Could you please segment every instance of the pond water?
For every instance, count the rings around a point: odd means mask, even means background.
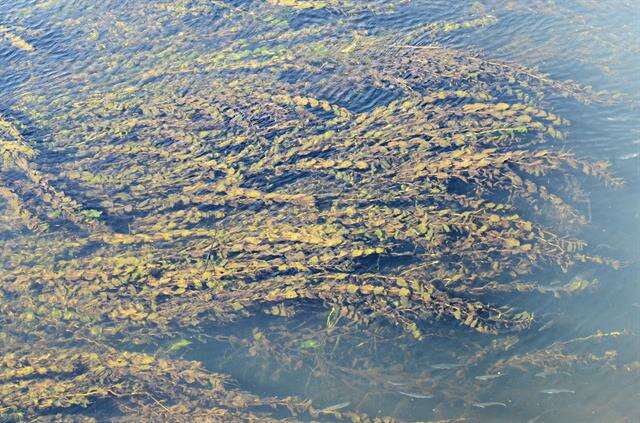
[[[0,317],[0,421],[440,421],[463,422],[631,422],[640,420],[640,77],[640,2],[619,0],[352,1],[342,0],[106,0],[0,0]]]

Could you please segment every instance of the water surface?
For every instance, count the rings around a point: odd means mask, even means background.
[[[1,418],[45,422],[57,413],[70,419],[176,421],[195,416],[225,420],[294,419],[278,399],[294,396],[324,413],[298,408],[296,420],[387,417],[405,421],[562,422],[632,422],[640,416],[639,290],[640,237],[639,4],[634,1],[307,1],[18,1],[0,1],[0,110],[4,148],[0,187],[0,330],[4,339],[0,399]],[[187,370],[144,376],[132,358],[131,372],[120,378],[112,357],[125,351],[174,362],[190,359],[207,372],[228,375],[224,390],[202,404],[213,383],[172,395],[166,386],[195,384]],[[62,370],[50,360],[64,351],[96,353],[107,376],[86,363]],[[477,167],[455,167],[476,152],[490,162]],[[563,154],[586,160],[576,165],[554,164]],[[420,302],[430,286],[448,296]],[[532,161],[533,153],[550,150],[548,165]],[[70,381],[80,387],[45,390],[42,380],[52,381],[53,389]],[[539,188],[522,189],[512,170]],[[29,356],[32,343],[46,358],[10,359]],[[491,113],[467,107],[477,103],[498,107]],[[587,163],[609,162],[602,175]],[[42,367],[39,376],[14,370]],[[235,391],[254,396],[233,402]]]

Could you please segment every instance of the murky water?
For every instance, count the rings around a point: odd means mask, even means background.
[[[296,419],[303,421],[389,417],[404,421],[540,422],[631,422],[640,420],[640,115],[640,3],[633,1],[268,1],[0,1],[0,130],[4,168],[0,174],[0,334],[0,420],[95,419],[99,421],[182,421],[190,415],[213,421]],[[198,361],[206,372],[228,375],[227,389],[211,395],[210,403],[188,402],[213,388],[183,369],[145,376],[133,358],[129,375],[111,357],[127,350],[158,359]],[[530,154],[543,149],[611,164],[612,180],[582,162],[565,167],[528,162]],[[456,169],[456,159],[483,150],[477,145],[491,146],[477,172]],[[71,351],[99,356],[69,369],[50,361]],[[295,417],[277,400],[289,396],[311,401],[320,416],[299,406]],[[478,102],[501,105],[490,113],[464,106]],[[531,123],[530,114],[552,128],[518,129]],[[477,132],[462,143],[451,142],[468,127]],[[538,188],[521,189],[513,169]],[[439,168],[436,164],[453,151],[466,152]],[[256,395],[232,401],[230,391]],[[584,240],[586,245],[565,246],[568,239]],[[35,348],[46,358],[26,358]]]

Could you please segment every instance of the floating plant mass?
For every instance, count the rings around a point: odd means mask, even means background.
[[[513,303],[482,300],[485,293],[546,293],[553,289],[525,278],[538,268],[568,269],[580,262],[619,267],[617,260],[593,254],[569,229],[588,222],[571,196],[577,175],[615,189],[622,184],[605,162],[591,161],[561,147],[567,121],[550,110],[547,96],[560,94],[578,102],[612,102],[617,99],[570,82],[558,82],[535,70],[438,43],[438,36],[490,26],[498,20],[493,14],[432,23],[402,31],[356,29],[336,18],[296,27],[295,20],[302,13],[389,14],[380,4],[364,2],[272,0],[241,5],[215,1],[144,2],[51,22],[56,31],[67,31],[72,20],[85,45],[74,45],[74,63],[52,63],[68,70],[70,81],[44,81],[46,74],[30,76],[26,90],[0,116],[0,235],[0,416],[17,420],[68,411],[69,421],[90,421],[92,404],[109,400],[117,420],[176,421],[193,417],[218,421],[277,421],[283,411],[328,420],[393,421],[352,411],[349,401],[322,408],[301,397],[261,397],[235,388],[229,377],[177,356],[193,343],[187,337],[266,313],[280,322],[305,312],[319,317],[316,326],[295,332],[276,323],[269,336],[256,329],[249,338],[223,336],[218,338],[296,367],[300,357],[318,356],[341,334],[402,330],[408,343],[422,339],[438,327],[457,323],[484,336],[510,334],[478,354],[509,350],[517,332],[530,329],[535,316]],[[475,378],[486,384],[510,367],[547,367],[566,355],[569,342],[501,360]],[[0,27],[0,39],[29,54],[15,59],[13,73],[26,73],[53,53],[29,43],[10,28]],[[580,363],[610,363],[616,354],[610,351],[598,356],[570,355],[552,364],[553,371]],[[552,290],[568,295],[590,288],[595,282],[585,280]],[[59,2],[51,1],[24,11],[22,17],[47,11]],[[622,337],[623,333],[600,333],[577,342]],[[397,392],[413,398],[432,398],[431,393],[408,394],[410,387]],[[153,352],[163,339],[173,336],[179,340]],[[363,108],[371,92],[385,98]],[[468,400],[478,408],[505,404]],[[188,22],[206,18],[206,29]],[[548,183],[550,175],[567,185]]]

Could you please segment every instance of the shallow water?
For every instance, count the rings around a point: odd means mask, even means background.
[[[216,322],[179,325],[153,341],[135,342],[136,335],[112,343],[118,349],[131,349],[201,362],[209,370],[230,375],[236,388],[264,397],[292,395],[312,400],[317,409],[332,408],[413,421],[452,419],[487,422],[632,422],[640,417],[640,279],[640,120],[638,105],[640,98],[640,4],[635,1],[488,1],[466,2],[426,1],[327,2],[327,7],[299,9],[248,1],[221,2],[205,1],[0,1],[0,25],[28,42],[33,51],[7,38],[0,40],[0,115],[18,123],[28,144],[38,151],[36,161],[40,172],[52,175],[50,183],[82,205],[82,209],[99,211],[98,221],[117,233],[133,233],[153,212],[138,212],[137,205],[172,193],[172,186],[153,185],[166,171],[163,159],[182,163],[207,154],[207,145],[155,155],[144,150],[124,168],[116,150],[91,158],[105,144],[145,144],[136,132],[141,122],[122,122],[118,116],[131,110],[110,106],[110,99],[125,93],[141,111],[146,105],[144,90],[166,91],[166,101],[148,101],[149,108],[167,107],[157,116],[173,116],[163,129],[167,140],[151,140],[158,148],[172,145],[171,134],[215,132],[212,115],[193,116],[191,106],[208,90],[222,90],[247,72],[242,61],[274,59],[270,69],[254,68],[266,78],[277,70],[279,79],[302,88],[321,86],[313,95],[356,113],[369,112],[402,96],[399,87],[352,84],[321,84],[323,67],[314,75],[308,68],[284,67],[278,59],[301,49],[300,36],[287,38],[295,30],[309,29],[309,42],[318,42],[316,52],[353,35],[354,62],[362,45],[355,34],[382,34],[398,43],[416,27],[436,22],[464,22],[484,16],[486,25],[428,32],[413,38],[412,49],[437,45],[475,52],[490,61],[522,65],[560,81],[572,80],[596,90],[619,94],[611,104],[578,102],[561,92],[548,92],[539,102],[571,123],[554,147],[589,159],[610,161],[614,175],[624,180],[624,186],[614,190],[581,175],[574,179],[583,189],[581,200],[573,202],[589,223],[569,227],[567,233],[588,242],[587,252],[621,261],[621,268],[582,263],[565,270],[542,263],[521,279],[548,287],[547,293],[492,293],[480,296],[484,303],[513,306],[534,315],[534,324],[520,331],[495,334],[478,333],[452,319],[419,320],[425,337],[417,341],[394,325],[382,322],[351,327],[338,336],[327,328],[332,307],[315,302],[300,308],[292,317],[271,316],[261,312],[223,324]],[[80,251],[64,248],[38,262],[41,250],[13,242],[30,233],[3,219],[0,234],[3,253],[1,265],[14,272],[14,255],[35,256],[23,270],[34,282],[50,260],[53,269],[63,271],[65,260],[92,255],[93,243]],[[109,401],[94,401],[83,407],[53,407],[36,412],[36,417],[78,412],[104,421],[121,415]],[[534,353],[564,342],[571,347],[562,366],[547,357],[538,365],[501,366],[499,361]],[[14,184],[28,206],[44,206],[21,183],[19,171],[0,173],[6,184]],[[553,289],[579,279],[598,282],[596,287],[569,295],[553,293]],[[51,221],[47,231],[83,232],[55,213],[43,212]],[[185,166],[184,179],[196,181],[208,171],[211,184],[222,170],[196,169]],[[279,116],[266,112],[247,125],[278,122]],[[7,316],[12,312],[12,290],[6,289],[2,301]],[[274,43],[261,44],[260,35],[271,30],[280,35]],[[251,343],[263,335],[274,343],[263,351]],[[564,187],[565,179],[544,176],[547,187]],[[272,189],[295,185],[295,181],[272,179]],[[217,227],[213,216],[199,221],[199,228]],[[459,89],[452,82],[428,89]],[[506,94],[494,101],[512,103],[515,97]],[[131,290],[154,275],[131,281]],[[543,209],[538,219],[553,227]],[[202,212],[215,212],[216,207],[204,203]],[[275,417],[290,418],[286,411],[278,410]],[[84,324],[69,325],[71,333]],[[371,270],[381,263],[364,263]],[[250,215],[253,205],[241,206]],[[132,195],[116,199],[119,191]],[[0,211],[10,212],[5,200]],[[153,252],[153,244],[139,254]],[[73,101],[86,107],[74,110]],[[25,251],[9,251],[17,245]]]

